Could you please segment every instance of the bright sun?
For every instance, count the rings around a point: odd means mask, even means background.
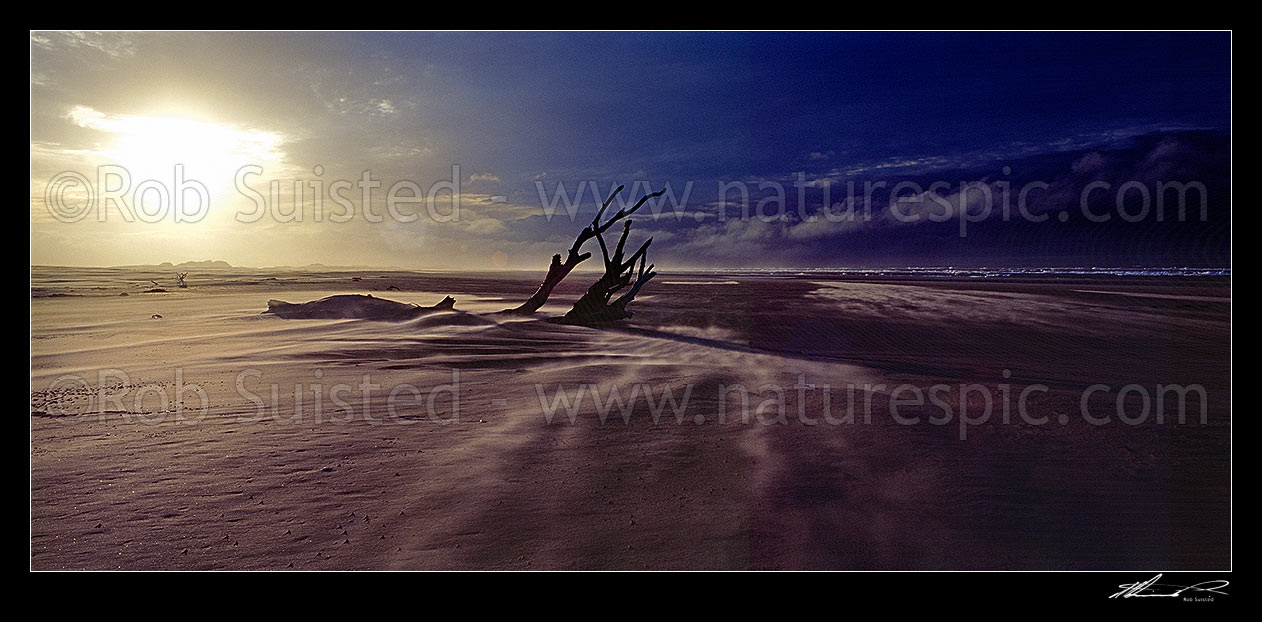
[[[168,182],[173,179],[175,165],[183,164],[185,178],[201,181],[209,188],[231,188],[236,171],[241,167],[250,164],[265,166],[281,159],[277,149],[281,138],[273,133],[236,127],[212,122],[165,116],[113,116],[80,105],[71,110],[69,117],[77,125],[112,135],[112,140],[98,151],[109,163],[124,167],[130,175],[133,186],[143,180],[152,179]]]

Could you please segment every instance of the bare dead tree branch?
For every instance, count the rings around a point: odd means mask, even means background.
[[[666,189],[643,196],[630,208],[621,209],[601,225],[600,220],[616,197],[625,188],[621,184],[610,195],[598,211],[591,224],[579,232],[563,263],[560,254],[553,255],[551,264],[545,278],[533,295],[517,307],[503,310],[502,313],[517,314],[531,314],[537,312],[547,301],[554,288],[580,263],[591,257],[591,252],[580,253],[582,246],[594,236],[600,245],[607,273],[612,260],[602,234],[618,221],[627,218],[641,208],[649,199],[661,196]],[[631,224],[627,220],[621,240],[615,252],[617,264],[621,264],[621,253]]]
[[[633,221],[626,220],[622,234],[612,257],[606,251],[604,255],[605,272],[559,321],[563,323],[583,325],[601,324],[629,318],[633,315],[626,308],[649,280],[656,276],[652,265],[647,265],[647,251],[652,242],[652,238],[647,239],[627,260],[623,261],[625,245]],[[621,212],[614,218],[623,218],[632,213],[647,201],[647,196],[625,213]],[[602,234],[609,226],[596,228],[596,235],[601,244],[602,250],[606,250]],[[611,303],[612,296],[630,284],[629,289]],[[648,196],[660,196],[663,191]],[[634,269],[638,261],[638,272]]]

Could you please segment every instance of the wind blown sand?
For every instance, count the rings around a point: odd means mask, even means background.
[[[1230,283],[1216,278],[851,279],[663,273],[630,306],[636,316],[618,327],[588,328],[553,324],[587,285],[588,274],[572,274],[535,318],[495,314],[529,296],[539,275],[224,270],[189,276],[189,288],[145,293],[168,275],[135,269],[34,268],[31,306],[31,562],[34,569],[1220,569],[1230,567]],[[286,319],[263,313],[270,298],[299,303],[356,292],[427,307],[453,295],[456,310],[435,310],[404,320]],[[1123,425],[1114,408],[1123,386],[1203,385],[1206,420],[1194,398],[1186,420]],[[1027,410],[1046,425],[991,420],[961,429],[958,411],[1038,384]],[[900,410],[921,423],[901,425],[888,412],[895,386],[933,387],[958,417],[946,426],[926,422],[943,410],[928,402]],[[1085,402],[1113,423],[1093,426],[1080,413],[1084,390],[1102,384]],[[1137,390],[1122,400],[1132,415],[1144,407]]]

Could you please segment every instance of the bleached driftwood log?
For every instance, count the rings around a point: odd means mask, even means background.
[[[287,319],[362,319],[402,321],[437,311],[453,311],[455,300],[448,296],[434,306],[422,306],[373,297],[372,295],[335,295],[314,301],[296,304],[273,299],[268,301],[268,309],[262,313],[275,315]]]

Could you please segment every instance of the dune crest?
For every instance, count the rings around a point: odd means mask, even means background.
[[[268,309],[262,313],[273,314],[285,319],[357,319],[399,321],[415,318],[428,313],[437,311],[454,310],[454,299],[448,296],[433,306],[423,306],[374,297],[370,295],[348,294],[331,296],[310,302],[296,304],[273,299],[268,301]]]

